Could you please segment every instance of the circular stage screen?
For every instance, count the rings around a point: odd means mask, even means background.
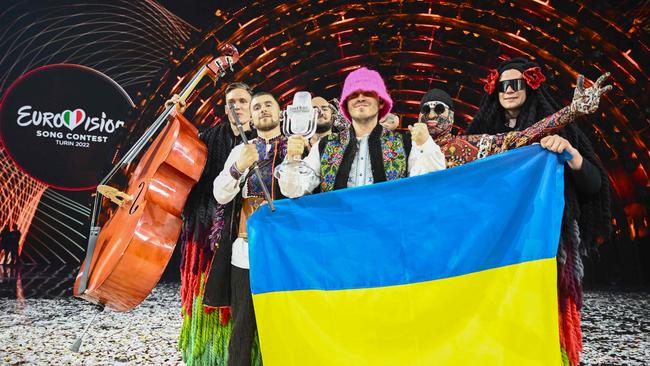
[[[119,140],[126,128],[125,124],[133,103],[125,91],[109,77],[88,67],[68,64],[55,64],[34,69],[15,81],[5,93],[0,106],[0,138],[12,160],[27,174],[51,187],[68,190],[83,190],[95,188],[110,168]]]

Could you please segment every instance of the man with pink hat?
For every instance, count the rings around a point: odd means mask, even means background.
[[[309,154],[303,161],[313,170],[313,179],[302,179],[296,174],[288,174],[280,179],[279,183],[283,194],[288,197],[297,197],[310,193],[318,186],[323,191],[354,187],[428,173],[445,168],[445,158],[439,147],[429,135],[426,124],[418,123],[409,128],[411,135],[385,129],[377,122],[390,112],[393,102],[386,89],[383,79],[378,72],[363,67],[352,72],[346,77],[340,101],[340,110],[347,120],[352,121],[350,129],[324,137],[319,141],[318,148],[312,148]],[[293,136],[288,139],[287,159],[296,159],[303,155],[304,143],[302,136]]]

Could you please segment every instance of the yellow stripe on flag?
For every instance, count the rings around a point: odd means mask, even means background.
[[[348,366],[517,365],[536,365],[545,366],[561,364],[557,313],[556,270],[556,258],[549,258],[502,267],[445,279],[397,286],[332,291],[312,290],[274,292],[254,295],[254,304],[257,317],[265,320],[258,325],[263,351],[264,366]]]

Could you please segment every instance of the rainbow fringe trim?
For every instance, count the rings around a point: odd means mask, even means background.
[[[178,346],[182,353],[182,360],[189,366],[226,366],[228,362],[228,346],[232,329],[232,321],[229,317],[229,308],[204,308],[202,304],[205,274],[201,274],[199,293],[193,298],[191,313],[182,308],[183,320]],[[252,351],[252,366],[262,366],[262,361],[257,335]]]

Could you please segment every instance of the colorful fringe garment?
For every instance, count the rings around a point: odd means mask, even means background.
[[[582,303],[582,281],[584,270],[579,250],[580,240],[578,225],[574,220],[568,223],[564,221],[558,256],[558,285],[560,342],[563,366],[578,366],[580,362],[580,355],[582,351],[582,338],[580,322]]]
[[[202,302],[204,287],[212,256],[212,251],[209,247],[203,248],[195,242],[183,240],[183,255],[181,267],[181,313],[183,320],[178,346],[182,353],[182,359],[189,366],[226,366],[228,361],[228,348],[232,326],[229,307],[217,308],[204,307]],[[259,343],[257,336],[252,351],[252,366],[259,366],[263,364],[259,350]]]

